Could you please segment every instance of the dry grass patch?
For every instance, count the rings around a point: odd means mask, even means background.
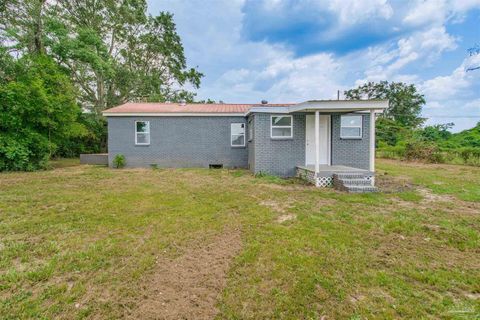
[[[241,240],[239,230],[229,230],[224,232],[205,243],[195,243],[184,250],[179,257],[168,259],[157,258],[155,262],[156,266],[150,275],[146,277],[138,307],[128,317],[134,319],[213,319],[217,313],[216,305],[218,297],[226,282],[226,275],[232,260],[241,249]]]

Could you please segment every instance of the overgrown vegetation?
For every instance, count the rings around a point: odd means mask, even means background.
[[[434,163],[445,163],[462,164],[480,166],[480,121],[474,128],[455,133],[450,133],[451,124],[427,126],[423,128],[409,130],[405,129],[397,131],[394,138],[395,143],[389,143],[389,140],[385,141],[379,135],[377,143],[377,156],[387,158],[391,158],[411,160],[419,160]]]
[[[84,319],[147,318],[137,310],[145,301],[170,294],[168,284],[175,285],[179,274],[211,274],[225,260],[217,260],[203,248],[215,248],[232,234],[240,233],[241,248],[229,261],[229,272],[212,282],[223,284],[223,289],[209,305],[220,319],[335,319],[477,319],[480,313],[479,295],[480,289],[480,237],[479,194],[480,168],[450,165],[432,165],[385,160],[377,162],[379,180],[388,179],[392,185],[400,179],[410,186],[408,190],[374,194],[349,194],[292,183],[281,183],[267,176],[255,178],[248,171],[195,169],[166,170],[136,169],[113,170],[104,167],[74,166],[71,161],[54,164],[55,170],[26,173],[0,173],[0,319]],[[168,304],[168,310],[190,308],[205,296],[186,296],[188,303],[178,306],[174,297]],[[182,263],[196,253],[208,258],[187,269]],[[155,318],[165,317],[164,310],[159,304]],[[152,281],[159,272],[164,278],[158,282]],[[209,283],[198,285],[213,291]],[[175,266],[166,271],[164,265]],[[193,288],[181,288],[183,293]]]
[[[388,99],[390,106],[378,119],[376,125],[377,157],[391,158],[438,163],[450,163],[474,165],[480,165],[480,121],[474,128],[457,133],[451,133],[450,129],[455,125],[452,123],[423,126],[425,119],[420,116],[421,111],[425,103],[424,96],[418,92],[414,85],[383,81],[377,83],[371,82],[354,89],[346,91],[345,94],[348,99]]]
[[[195,89],[199,87],[202,74],[195,69],[187,67],[183,47],[171,14],[167,12],[160,12],[158,16],[146,15],[147,4],[145,0],[97,1],[77,1],[12,0],[0,2],[0,108],[2,115],[0,122],[0,170],[32,170],[43,168],[50,157],[66,157],[75,156],[82,152],[104,152],[106,147],[106,124],[101,114],[104,109],[130,101],[193,101],[194,93],[185,89],[187,85]]]
[[[87,129],[78,119],[81,111],[76,102],[75,91],[68,78],[58,65],[50,58],[44,55],[25,55],[15,61],[5,50],[0,49],[0,64],[4,67],[0,73],[0,171],[24,170],[30,171],[45,167],[48,160],[63,146],[65,141],[80,139],[87,134]]]

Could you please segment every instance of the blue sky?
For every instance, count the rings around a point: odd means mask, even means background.
[[[480,56],[468,57],[467,49],[480,41],[480,0],[428,0],[416,1],[394,0],[212,0],[149,0],[149,12],[156,15],[160,11],[172,12],[185,48],[188,63],[205,74],[201,87],[197,92],[199,100],[209,98],[226,102],[255,103],[264,99],[270,102],[299,102],[311,99],[335,99],[337,90],[345,90],[369,81],[385,80],[412,83],[426,96],[427,104],[422,114],[429,118],[428,124],[454,122],[456,131],[474,126],[480,119],[480,71],[466,72],[466,67],[480,65]]]

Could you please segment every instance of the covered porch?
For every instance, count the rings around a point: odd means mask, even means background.
[[[388,102],[384,101],[308,101],[291,108],[290,112],[305,112],[313,115],[310,118],[310,126],[307,118],[306,141],[307,151],[305,165],[296,167],[296,175],[304,178],[319,187],[337,186],[334,180],[345,180],[357,184],[362,184],[367,183],[372,187],[374,183],[375,161],[375,127],[376,113],[381,113],[388,106]],[[349,166],[332,164],[331,152],[332,144],[331,119],[329,115],[325,116],[324,113],[359,114],[368,114],[369,123],[368,128],[369,143],[363,150],[368,150],[368,171],[363,164],[362,169]],[[341,139],[362,139],[362,129],[360,129],[360,137],[341,137]]]

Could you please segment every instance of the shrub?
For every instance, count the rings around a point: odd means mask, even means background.
[[[113,166],[118,169],[119,168],[123,168],[125,166],[126,162],[125,156],[121,154],[117,154],[114,158],[113,162]]]
[[[405,156],[405,147],[404,145],[400,145],[392,146],[387,145],[385,146],[379,147],[377,150],[377,156],[383,158],[397,159],[402,158]]]
[[[475,164],[479,162],[480,162],[480,148],[472,147],[464,147],[466,148],[461,148],[456,151],[457,155],[462,159],[465,164],[470,163]]]
[[[408,142],[405,146],[405,159],[410,160],[423,160],[429,162],[436,163],[440,163],[444,162],[444,158],[440,151],[438,147],[435,143],[418,140],[414,141],[416,140]]]
[[[30,56],[26,54],[16,61],[0,47],[0,63],[2,67],[0,73],[0,171],[10,171],[19,170],[30,171],[45,168],[48,160],[55,152],[59,144],[64,140],[78,136],[84,131],[84,127],[76,121],[81,110],[76,101],[75,90],[68,77],[58,65],[51,58],[41,55]]]

